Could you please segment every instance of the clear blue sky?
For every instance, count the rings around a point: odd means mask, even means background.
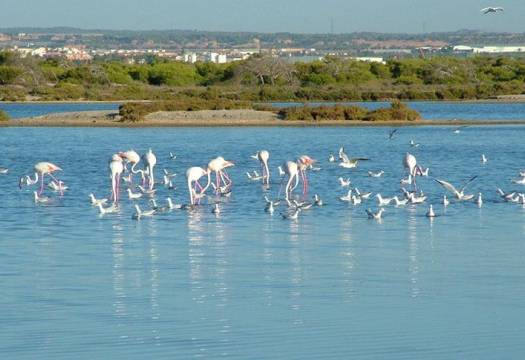
[[[120,29],[189,29],[227,31],[296,32],[309,33],[330,31],[330,19],[333,18],[335,32],[371,31],[382,32],[404,32],[445,31],[463,29],[474,29],[488,31],[502,31],[525,32],[525,0],[313,0],[123,0],[5,0],[0,7],[0,27],[33,26],[37,27],[68,26],[87,28]],[[506,13],[482,16],[478,10],[489,5],[505,7]]]

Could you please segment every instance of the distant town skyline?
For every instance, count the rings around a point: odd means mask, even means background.
[[[411,33],[452,31],[462,29],[508,32],[524,32],[523,18],[525,14],[525,2],[517,0],[494,1],[478,0],[396,0],[357,1],[353,0],[267,0],[263,1],[243,0],[224,0],[220,2],[212,0],[190,1],[168,0],[17,0],[4,7],[0,13],[0,23],[2,27],[47,27],[66,26],[93,29],[161,30],[176,29],[223,31],[321,33],[344,33],[360,31],[387,32],[407,32]],[[480,9],[487,6],[501,6],[505,8],[505,13],[482,15]]]

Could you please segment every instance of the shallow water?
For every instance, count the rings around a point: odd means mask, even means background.
[[[26,128],[1,128],[2,165],[11,168],[8,175],[0,175],[0,224],[3,235],[0,241],[0,352],[5,358],[28,359],[97,358],[126,359],[202,358],[361,359],[467,359],[523,358],[525,351],[522,333],[525,329],[525,211],[521,206],[500,202],[494,188],[523,190],[523,186],[509,183],[525,165],[524,127],[472,127],[455,134],[447,127],[401,128],[393,141],[387,141],[388,129],[372,128],[280,129],[276,128],[86,129]],[[234,194],[223,203],[220,217],[211,214],[211,205],[204,205],[194,212],[177,211],[134,222],[131,202],[124,197],[121,214],[101,216],[89,204],[87,194],[109,195],[107,160],[112,153],[130,148],[144,153],[151,146],[160,162],[156,172],[158,180],[164,167],[177,172],[175,192],[159,187],[159,204],[170,194],[178,203],[187,202],[183,172],[190,166],[202,166],[218,154],[237,163],[230,173],[234,181]],[[389,207],[381,224],[367,219],[364,209],[377,207],[373,200],[357,208],[337,200],[344,192],[337,183],[337,176],[348,176],[359,189],[396,195],[403,172],[402,160],[406,150],[414,153],[422,165],[431,168],[430,175],[458,184],[474,175],[480,175],[467,192],[484,193],[485,203],[481,209],[472,203],[453,204],[446,210],[438,203],[444,192],[431,178],[417,178],[439,216],[431,222],[424,216],[428,205],[400,208]],[[311,193],[319,193],[327,206],[303,212],[297,221],[282,220],[277,212],[272,217],[264,212],[263,190],[258,184],[248,181],[244,173],[259,166],[249,155],[262,148],[269,149],[273,180],[269,194],[275,198],[280,190],[276,166],[305,152],[319,160],[322,171],[310,173]],[[54,195],[55,203],[49,206],[35,206],[29,189],[17,189],[18,176],[31,171],[34,162],[51,160],[64,169],[60,176],[71,188],[62,199]],[[334,153],[343,144],[350,156],[370,157],[356,170],[345,170],[327,162],[328,153]],[[384,178],[368,178],[367,171],[385,170]],[[486,166],[479,163],[482,152],[490,159]],[[422,144],[417,148],[408,147],[410,138]],[[178,155],[176,162],[167,158],[170,150]]]
[[[0,110],[7,112],[12,119],[39,116],[51,113],[56,113],[71,112],[84,111],[107,110],[118,110],[119,104],[117,103],[70,103],[66,102],[60,103],[0,103]]]

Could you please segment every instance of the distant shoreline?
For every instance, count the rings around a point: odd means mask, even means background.
[[[17,119],[12,119],[6,122],[0,122],[0,127],[89,127],[94,128],[99,127],[120,128],[177,127],[397,127],[446,126],[491,126],[510,125],[525,126],[525,118],[521,120],[427,120],[411,121],[360,121],[338,120],[305,121],[295,120],[280,120],[274,112],[247,110],[207,110],[205,111],[193,111],[159,112],[148,115],[146,119],[137,123],[119,121],[118,114],[114,111],[84,111],[64,113],[55,113],[36,117]]]
[[[479,99],[458,99],[434,100],[428,99],[400,100],[403,102],[407,102],[418,103],[422,102],[449,103],[525,103],[525,94],[521,95],[502,95],[495,98]],[[40,100],[18,101],[0,101],[0,104],[84,104],[120,104],[132,102],[140,102],[147,103],[157,101],[155,100],[134,100],[126,99],[124,100]],[[306,101],[296,100],[291,100],[259,101],[255,102],[263,104],[266,103],[270,104],[275,103],[302,103],[306,104],[317,103],[321,104],[325,103],[329,104],[336,103],[373,103],[390,102],[394,99],[383,99],[375,101],[353,100],[337,101],[319,100],[310,100]]]

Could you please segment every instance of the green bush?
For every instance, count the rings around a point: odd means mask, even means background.
[[[8,121],[9,119],[9,118],[8,114],[4,111],[0,109],[0,122],[4,121]]]
[[[369,110],[363,107],[355,106],[344,106],[340,105],[332,106],[324,106],[316,107],[307,105],[295,107],[283,108],[279,109],[278,113],[280,117],[286,120],[321,121],[322,120],[354,120],[377,121],[397,120],[410,121],[420,120],[421,116],[417,111],[410,109],[404,104],[397,100],[392,103],[390,108],[383,108],[375,110]]]
[[[14,82],[18,76],[22,74],[22,70],[16,67],[3,65],[0,65],[0,85],[5,85],[10,84]]]
[[[412,121],[421,120],[421,117],[419,113],[397,100],[391,103],[391,107],[389,109],[383,108],[371,111],[367,115],[363,120],[370,121]]]

